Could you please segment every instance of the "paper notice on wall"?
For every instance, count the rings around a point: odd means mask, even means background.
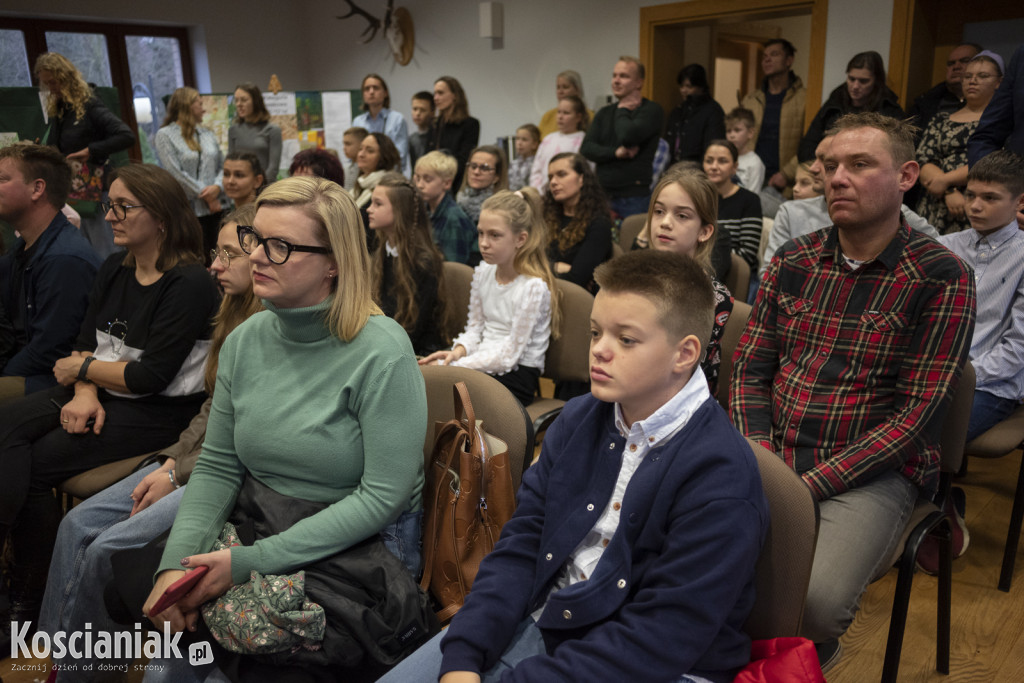
[[[324,133],[324,147],[335,150],[340,156],[343,152],[343,133],[352,126],[351,93],[347,91],[322,92],[322,109]]]

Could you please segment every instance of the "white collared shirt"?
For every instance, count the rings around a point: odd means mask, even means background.
[[[598,457],[618,457],[621,463],[615,486],[603,512],[594,526],[573,552],[552,588],[551,593],[590,577],[619,526],[621,505],[629,483],[641,463],[650,450],[669,440],[685,426],[696,411],[710,396],[706,378],[698,365],[685,386],[649,417],[630,426],[625,423],[620,404],[615,404],[615,427],[626,440],[622,452],[618,453],[611,449],[599,452]],[[546,603],[532,614],[535,620],[540,618]]]

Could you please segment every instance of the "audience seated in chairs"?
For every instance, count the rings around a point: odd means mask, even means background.
[[[200,453],[209,416],[211,399],[207,398],[202,408],[176,442],[157,454],[164,461],[146,467],[73,508],[60,524],[40,615],[39,630],[53,637],[57,632],[83,630],[88,622],[96,632],[121,630],[107,615],[101,597],[111,576],[110,556],[118,550],[144,545],[171,527],[186,485]],[[256,212],[255,205],[249,205],[230,214],[220,230],[211,269],[224,294],[216,319],[204,375],[206,393],[213,395],[219,352],[228,334],[262,306],[253,293],[248,257],[239,247],[237,226],[251,225]],[[55,657],[53,663],[58,668],[57,681],[89,681],[95,672],[85,671],[86,659],[75,659],[75,667],[61,667],[61,659]]]
[[[381,680],[387,683],[446,680],[483,675],[489,680],[501,673],[523,680],[730,680],[749,658],[749,637],[742,629],[754,602],[755,566],[770,523],[756,458],[713,398],[697,366],[713,323],[713,290],[704,267],[683,256],[646,250],[629,253],[600,266],[595,275],[600,285],[592,315],[593,394],[572,401],[548,431],[539,461],[524,472],[517,509],[493,551],[482,561],[470,595],[445,632],[426,644]]]
[[[170,445],[201,407],[204,395],[203,369],[211,341],[211,320],[218,302],[216,287],[204,268],[199,225],[182,188],[170,173],[155,166],[138,164],[119,168],[110,190],[110,202],[104,205],[117,244],[127,250],[107,258],[96,277],[79,337],[70,355],[57,361],[53,372],[61,386],[39,392],[5,405],[0,427],[0,477],[5,483],[5,495],[0,498],[0,543],[11,533],[13,551],[11,619],[0,619],[6,629],[11,620],[36,622],[61,513],[52,488],[69,477],[99,465]]]

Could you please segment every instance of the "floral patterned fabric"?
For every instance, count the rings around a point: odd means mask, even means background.
[[[326,619],[323,607],[306,599],[305,591],[305,571],[300,571],[294,574],[263,576],[252,570],[250,581],[232,587],[217,600],[206,603],[201,609],[204,621],[219,644],[229,651],[246,654],[265,654],[294,651],[299,649],[318,650],[323,639],[326,626]],[[240,545],[235,527],[227,522],[211,552]]]
[[[929,124],[917,149],[917,160],[922,166],[928,163],[934,164],[947,173],[968,163],[967,150],[967,141],[978,125],[978,121],[962,123],[951,121],[948,113],[943,112],[937,115]],[[963,230],[971,227],[966,216],[956,220],[949,214],[944,197],[937,197],[925,192],[918,203],[917,212],[942,234]]]

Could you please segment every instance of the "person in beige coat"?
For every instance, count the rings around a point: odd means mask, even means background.
[[[755,119],[755,135],[751,143],[754,150],[766,165],[767,185],[781,192],[794,182],[797,165],[797,149],[804,130],[806,91],[801,80],[791,70],[795,55],[795,48],[789,41],[780,38],[765,42],[761,64],[765,76],[761,86],[744,97],[740,106],[753,111]]]

